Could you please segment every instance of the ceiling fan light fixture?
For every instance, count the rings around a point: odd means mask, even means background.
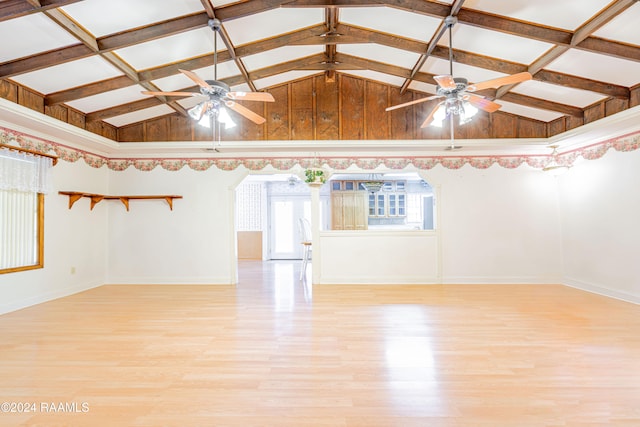
[[[442,128],[445,119],[447,118],[448,114],[448,110],[447,106],[443,103],[443,104],[439,106],[434,114],[432,123],[430,124],[435,127]]]
[[[206,103],[202,102],[204,103],[200,103],[193,107],[188,110],[188,113],[191,118],[197,121],[200,121],[205,116],[204,112],[205,106]]]
[[[438,107],[433,116],[433,120],[430,124],[435,127],[441,128],[445,120],[450,116],[455,115],[459,115],[459,123],[462,125],[470,122],[474,116],[478,113],[478,109],[467,101],[456,99],[450,99]]]
[[[462,125],[470,122],[474,116],[478,113],[478,109],[467,101],[462,101],[461,106],[459,110],[459,123]]]
[[[229,114],[227,109],[223,107],[220,107],[220,110],[217,118],[218,122],[219,122],[225,126],[225,129],[230,129],[236,127],[236,123],[234,122]]]
[[[188,111],[190,116],[195,120],[199,120],[197,124],[207,128],[211,128],[211,122],[214,120],[225,126],[225,129],[230,129],[236,126],[236,124],[229,114],[227,109],[222,106],[209,105],[206,111],[201,115],[199,119],[197,114],[203,109],[206,103],[202,103],[194,107]]]

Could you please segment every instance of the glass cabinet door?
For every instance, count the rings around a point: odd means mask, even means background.
[[[389,212],[389,216],[396,216],[397,214],[396,201],[396,194],[390,194],[388,195],[388,199],[389,207],[388,205]]]
[[[406,214],[406,195],[404,194],[399,194],[398,197],[398,215],[403,216],[407,215]]]
[[[377,215],[380,216],[385,216],[385,195],[383,194],[377,194]]]

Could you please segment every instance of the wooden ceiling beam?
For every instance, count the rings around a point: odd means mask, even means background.
[[[589,36],[595,30],[619,14],[638,0],[619,0],[613,3],[581,28],[574,32],[546,27],[532,23],[524,22],[469,9],[461,9],[457,16],[460,23],[486,29],[502,32],[513,35],[537,40],[560,46],[570,46],[594,53],[606,55],[634,61],[640,61],[640,48],[622,43],[605,40]]]
[[[128,76],[124,75],[96,82],[70,89],[49,94],[45,96],[45,105],[50,106],[71,101],[77,99],[99,94],[106,91],[109,91],[131,86],[135,84]]]
[[[626,87],[579,77],[542,69],[534,75],[534,80],[562,86],[594,92],[620,99],[629,99],[630,95],[630,89]]]
[[[95,55],[95,52],[89,47],[81,43],[67,47],[33,55],[19,59],[0,64],[0,78],[4,78],[11,77],[16,75],[38,70],[55,65],[89,57]]]
[[[209,18],[205,12],[201,12],[195,14],[187,15],[157,23],[152,24],[136,29],[128,30],[104,36],[97,39],[100,51],[110,51],[130,46],[189,31],[207,26]]]
[[[304,69],[315,64],[320,64],[327,61],[327,57],[324,53],[320,53],[290,61],[267,67],[250,72],[251,79],[260,79],[286,72],[294,70]]]
[[[400,67],[388,64],[370,60],[350,55],[338,53],[336,56],[336,62],[361,69],[366,69],[390,75],[406,78],[410,75],[410,70]]]
[[[250,43],[236,47],[235,54],[240,57],[243,57],[286,46],[296,44],[307,44],[302,41],[320,36],[326,32],[326,27],[324,23],[315,26],[274,37]]]
[[[315,40],[326,32],[326,26],[322,24],[316,26],[269,39],[247,44],[236,48],[235,56],[242,57],[292,44],[316,44]],[[562,86],[594,91],[617,98],[629,98],[629,89],[621,86],[581,78],[544,70],[536,73],[534,79]],[[404,39],[383,34],[373,34],[373,31],[340,24],[337,29],[343,35],[338,39],[347,43],[360,42],[369,42],[373,39],[382,44],[400,49],[410,47],[412,51],[421,52],[428,48],[428,44],[412,41],[406,44]],[[48,95],[45,104],[52,105],[100,93],[100,86],[106,83],[109,89],[113,90],[129,86],[135,83],[119,77],[103,82],[98,82]],[[526,65],[514,63],[461,51],[454,50],[454,62],[485,68],[507,74],[512,74],[528,70]],[[139,80],[143,82],[165,77],[179,73],[179,69],[196,69],[213,65],[213,56],[209,54],[165,66],[157,67],[139,72]],[[431,55],[448,61],[448,49],[441,46],[434,46]],[[228,51],[218,53],[218,62],[221,63],[232,59]],[[0,65],[1,71],[4,65]]]
[[[0,22],[32,14],[41,12],[75,3],[82,0],[44,0],[40,1],[14,0],[4,0],[0,2]]]
[[[584,118],[584,112],[582,108],[558,103],[543,99],[528,96],[512,92],[504,94],[500,99],[509,102],[525,106],[530,107],[553,111],[566,115],[568,115],[579,118]]]
[[[291,2],[291,0],[253,0],[249,1],[238,2],[216,8],[215,9],[215,14],[222,22],[240,18],[268,11],[274,9],[276,9],[286,4]]]
[[[149,97],[137,101],[108,108],[86,114],[86,120],[90,122],[93,121],[97,121],[140,110],[164,104],[161,100],[155,97]]]

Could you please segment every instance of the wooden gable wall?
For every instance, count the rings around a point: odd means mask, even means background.
[[[424,93],[408,91],[402,94],[396,87],[344,74],[336,74],[334,81],[326,80],[324,73],[269,88],[275,99],[274,103],[244,102],[245,106],[266,118],[265,124],[257,125],[233,113],[233,118],[239,126],[223,132],[222,140],[374,140],[450,139],[449,130],[430,126],[424,129],[419,127],[430,110],[439,101],[435,100],[388,112],[384,110],[389,106],[424,97]],[[0,97],[110,139],[121,142],[190,141],[211,140],[211,131],[198,125],[192,120],[177,113],[117,128],[103,121],[89,121],[85,114],[65,105],[46,106],[44,95],[36,93],[8,80],[0,80]],[[470,124],[456,127],[455,139],[516,138],[546,138],[611,115],[640,103],[640,88],[633,90],[630,102],[613,99],[603,101],[586,108],[584,118],[565,116],[549,123],[542,122],[498,111],[492,114],[480,112]]]

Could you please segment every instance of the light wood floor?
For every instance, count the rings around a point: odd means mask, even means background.
[[[0,316],[0,402],[36,403],[36,413],[0,413],[0,426],[458,426],[640,426],[640,307],[562,286],[545,285],[318,286],[311,289],[298,282],[298,262],[242,263],[239,286],[108,286]],[[74,413],[50,412],[61,403]]]

